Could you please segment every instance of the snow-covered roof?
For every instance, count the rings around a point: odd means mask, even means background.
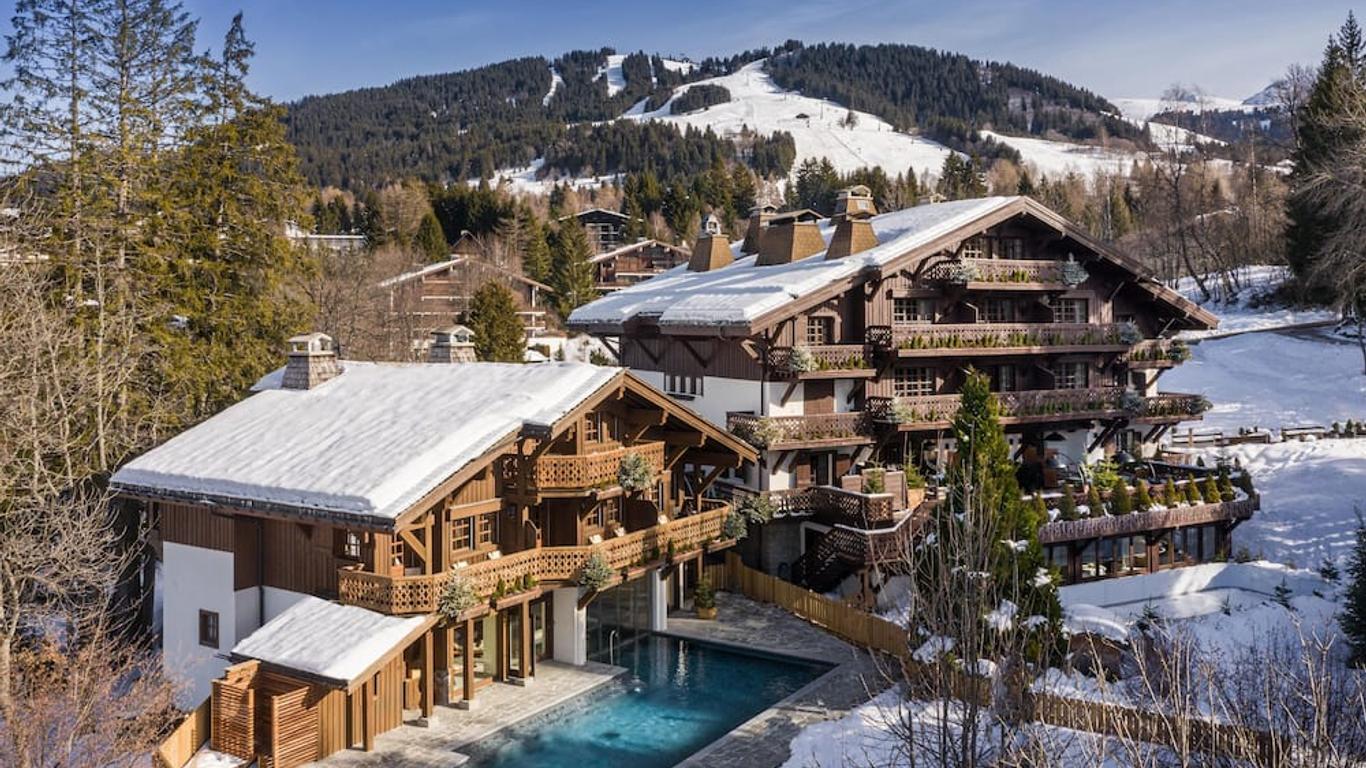
[[[251,659],[343,683],[350,683],[388,655],[430,620],[422,616],[402,618],[379,613],[355,606],[344,605],[307,595],[235,645],[231,652],[234,657]]]
[[[432,274],[448,270],[467,261],[475,261],[481,265],[505,274],[510,277],[535,286],[545,291],[554,291],[551,287],[511,270],[505,269],[494,264],[476,259],[468,255],[458,255],[446,260],[427,265],[383,280],[378,284],[380,288],[390,288]]]
[[[653,239],[644,239],[624,245],[608,251],[593,255],[589,260],[592,264],[610,260],[622,255],[651,246],[658,247],[683,255],[689,254],[687,249],[676,246]]]
[[[116,491],[180,497],[239,506],[281,506],[296,510],[393,520],[448,478],[504,440],[526,427],[547,428],[619,376],[621,369],[566,362],[533,365],[482,363],[448,364],[402,364],[343,361],[341,374],[309,390],[281,390],[282,368],[257,383],[257,393],[124,465],[111,479]]]
[[[653,316],[661,327],[681,326],[741,325],[870,267],[880,267],[905,254],[1019,199],[1015,197],[989,197],[918,206],[877,216],[870,220],[880,244],[845,258],[826,261],[824,251],[792,263],[755,267],[756,256],[744,256],[725,266],[705,272],[690,272],[684,264],[644,282],[621,289],[575,310],[568,321],[573,327],[618,326],[637,316]],[[821,231],[828,238],[834,227],[827,223]],[[738,255],[740,244],[732,246]]]

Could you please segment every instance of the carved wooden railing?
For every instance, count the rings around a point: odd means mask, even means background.
[[[775,377],[817,377],[822,374],[841,372],[846,373],[866,371],[871,374],[873,370],[862,345],[812,345],[796,347],[776,347],[769,350],[768,361],[770,374]]]
[[[779,449],[817,444],[836,444],[867,440],[867,423],[863,412],[853,412],[787,416],[759,416],[752,413],[727,413],[727,429],[754,446],[761,448]]]
[[[1124,359],[1130,369],[1149,369],[1170,368],[1190,358],[1190,348],[1184,341],[1177,339],[1151,339],[1139,342],[1125,355]]]
[[[1106,537],[1131,535],[1153,531],[1219,522],[1227,522],[1249,519],[1259,507],[1259,496],[1253,495],[1242,499],[1118,515],[1110,515],[1070,521],[1057,521],[1040,526],[1039,535],[1040,542],[1046,544]]]
[[[721,538],[724,521],[730,513],[730,505],[717,500],[703,499],[703,512],[589,546],[543,547],[483,561],[440,574],[407,576],[391,576],[366,572],[353,565],[340,569],[338,590],[341,602],[389,614],[431,613],[436,610],[441,593],[453,572],[469,580],[478,596],[487,597],[493,594],[501,582],[506,588],[522,583],[528,575],[539,583],[564,584],[576,579],[588,557],[600,552],[615,571],[643,563],[666,552],[671,541],[676,552],[687,552]]]
[[[923,277],[926,281],[964,284],[981,283],[1035,285],[1062,285],[1066,283],[1062,260],[1021,260],[964,258],[959,260],[942,262],[930,268]]]
[[[1146,397],[1143,410],[1139,417],[1148,420],[1177,419],[1190,419],[1199,417],[1212,406],[1210,402],[1204,395],[1184,393],[1159,393],[1153,396]]]
[[[826,518],[831,522],[867,527],[892,520],[896,511],[896,502],[890,493],[863,493],[830,486],[813,486],[804,488],[766,491],[761,493],[773,504],[777,516],[806,515],[818,515]],[[756,493],[747,489],[736,488],[732,490],[737,498]]]
[[[852,565],[888,565],[904,561],[910,551],[911,542],[918,536],[931,518],[930,507],[923,507],[917,511],[907,514],[893,526],[874,529],[860,529],[852,526],[836,525],[826,534],[844,561]]]
[[[891,342],[903,357],[919,352],[934,353],[949,349],[1002,350],[1060,347],[1114,348],[1121,351],[1142,339],[1137,328],[1128,323],[1091,324],[1081,323],[976,323],[972,324],[901,325],[891,326]]]
[[[1127,397],[1124,387],[1100,387],[1084,389],[1033,390],[995,393],[1003,423],[1014,423],[1063,417],[1079,418],[1145,414],[1145,402],[1161,398],[1143,398],[1135,394]],[[901,426],[925,427],[948,426],[959,406],[959,394],[947,394],[898,398],[867,397],[866,411],[877,421],[895,423]],[[1163,409],[1172,407],[1162,404]]]
[[[527,487],[531,489],[582,489],[616,485],[622,459],[628,454],[634,453],[644,457],[656,475],[664,472],[665,446],[662,441],[647,441],[634,444],[580,454],[567,455],[543,454],[533,462],[509,455],[503,459],[502,475],[505,485],[516,488],[521,473],[526,473]]]

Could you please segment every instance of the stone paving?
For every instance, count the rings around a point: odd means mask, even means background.
[[[496,683],[478,691],[474,709],[466,711],[452,707],[438,706],[426,728],[416,725],[411,719],[398,728],[377,736],[374,751],[344,750],[313,764],[327,768],[347,767],[428,768],[463,765],[468,759],[457,751],[460,747],[606,684],[626,670],[592,661],[582,668],[551,661],[537,662],[535,681],[529,686]]]
[[[677,768],[727,768],[739,765],[748,768],[775,768],[790,759],[790,742],[808,724],[841,718],[889,685],[869,654],[773,605],[753,601],[725,591],[717,594],[718,621],[702,621],[685,614],[671,615],[667,621],[670,634],[811,659],[838,665],[830,672],[731,731],[727,735],[680,763]]]

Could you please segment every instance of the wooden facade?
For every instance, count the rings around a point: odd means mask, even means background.
[[[349,747],[371,749],[377,735],[403,724],[406,711],[430,717],[434,705],[470,702],[484,684],[533,677],[537,661],[549,652],[549,590],[576,584],[589,557],[604,557],[621,582],[724,545],[723,528],[731,507],[708,491],[719,475],[757,457],[750,448],[627,373],[620,373],[550,427],[531,429],[493,447],[393,520],[363,526],[315,511],[191,504],[147,491],[128,496],[148,506],[164,541],[233,553],[235,590],[275,588],[387,614],[422,618],[416,629],[364,672],[348,680],[329,679],[249,656],[234,656],[235,663],[212,685],[212,742],[214,749],[279,768],[291,768]],[[457,617],[439,614],[439,600],[449,581],[458,578],[470,584],[480,602]]]
[[[596,287],[599,292],[606,293],[635,284],[687,262],[691,253],[686,249],[653,239],[645,239],[599,253],[591,259],[594,266]]]
[[[528,340],[548,330],[547,306],[552,288],[473,255],[457,254],[451,259],[388,279],[380,285],[389,291],[390,311],[396,322],[400,323],[413,344],[415,359],[426,360],[425,348],[431,341],[432,332],[457,324],[468,323],[471,304],[475,291],[488,282],[500,282],[513,292]]]
[[[1198,395],[1158,392],[1157,378],[1180,361],[1184,347],[1170,338],[1181,329],[1213,327],[1215,317],[1151,279],[1139,265],[1030,199],[1017,198],[950,228],[943,227],[889,258],[878,241],[866,190],[856,188],[843,195],[832,244],[827,244],[808,212],[755,211],[744,249],[759,254],[752,264],[718,264],[728,271],[778,269],[801,258],[848,259],[877,246],[880,261],[742,322],[704,327],[659,323],[657,316],[638,314],[617,325],[569,324],[617,344],[623,365],[662,376],[665,388],[762,450],[757,469],[735,483],[748,491],[782,495],[817,486],[839,486],[841,477],[872,465],[919,464],[927,475],[951,461],[953,446],[947,434],[968,369],[988,375],[1017,459],[1028,465],[1029,490],[1056,487],[1059,478],[1049,462],[1080,463],[1103,453],[1153,454],[1158,438],[1181,420],[1198,419],[1208,403]],[[809,573],[817,564],[804,554]]]

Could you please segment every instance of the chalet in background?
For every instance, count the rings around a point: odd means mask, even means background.
[[[687,249],[652,239],[645,239],[595,255],[590,259],[594,266],[596,288],[601,293],[606,293],[636,284],[689,261],[690,254]]]
[[[485,282],[496,281],[508,287],[514,294],[527,339],[532,339],[548,331],[545,296],[553,292],[550,287],[511,270],[502,268],[476,255],[465,253],[385,280],[380,285],[389,292],[390,312],[396,321],[407,325],[404,335],[411,340],[415,357],[422,359],[433,332],[454,324],[467,323],[474,294]],[[472,240],[463,235],[457,244],[473,247]]]
[[[379,364],[337,360],[328,336],[315,334],[293,338],[287,365],[258,382],[255,394],[127,464],[114,475],[111,486],[124,501],[142,506],[156,525],[162,546],[163,657],[167,671],[188,681],[187,702],[212,696],[212,747],[243,758],[286,768],[353,746],[370,749],[377,734],[399,726],[406,708],[429,716],[435,703],[470,704],[485,684],[529,681],[546,658],[580,666],[597,647],[601,623],[661,631],[668,608],[696,576],[704,552],[719,548],[730,506],[707,491],[718,475],[756,457],[752,449],[622,369],[576,364]],[[452,579],[467,587],[474,600],[455,615],[439,609]],[[595,590],[580,586],[590,558],[603,560],[612,575]]]
[[[590,246],[595,254],[607,253],[628,243],[627,232],[631,219],[627,214],[602,208],[592,208],[561,217],[557,220],[563,222],[572,218],[577,220],[585,229]]]
[[[865,598],[877,587],[876,566],[896,556],[927,515],[919,476],[940,477],[955,451],[949,427],[968,368],[989,375],[1024,489],[1060,509],[1064,481],[1079,495],[1089,482],[1087,463],[1115,457],[1132,481],[1181,485],[1200,469],[1157,462],[1159,438],[1181,420],[1198,419],[1208,404],[1200,395],[1159,392],[1158,377],[1187,356],[1175,332],[1214,327],[1217,318],[1148,276],[1139,265],[1028,197],[999,197],[932,204],[878,216],[866,187],[842,191],[834,218],[824,223],[815,212],[756,208],[738,248],[710,221],[693,248],[690,267],[611,294],[573,312],[568,326],[600,336],[633,372],[761,449],[760,460],[723,478],[735,496],[766,494],[780,515],[746,546],[748,559],[823,592],[858,574]],[[1224,498],[1111,517],[1100,510],[1083,519],[1051,522],[1039,532],[1050,559],[1069,582],[1147,571],[1224,557],[1232,529],[1256,508],[1256,497],[1227,491]]]

